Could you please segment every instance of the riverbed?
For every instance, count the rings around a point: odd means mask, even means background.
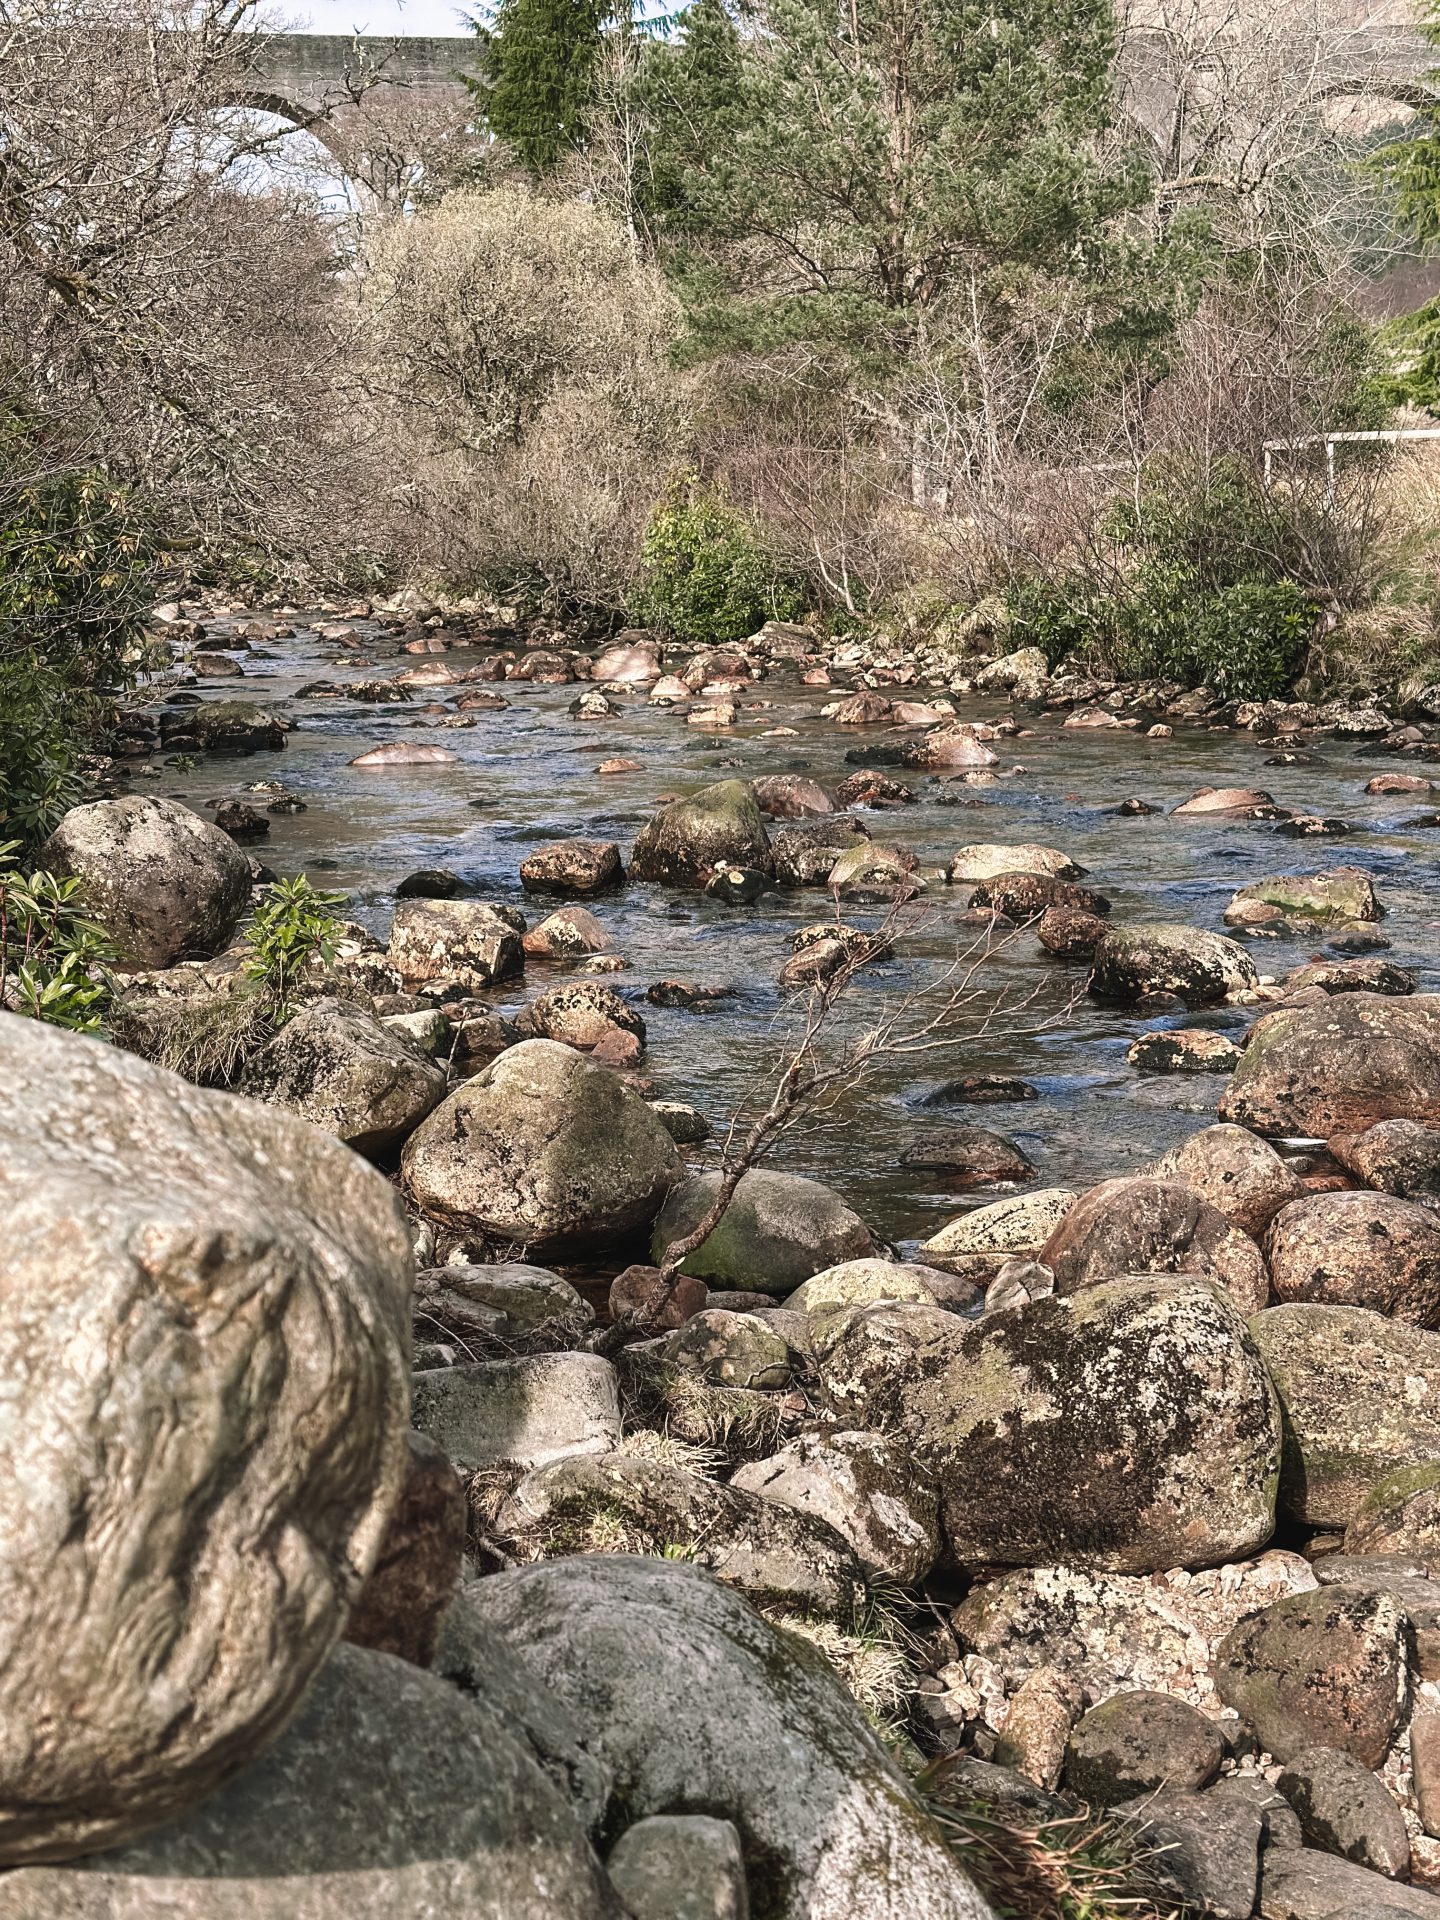
[[[381,627],[355,620],[358,654],[297,623],[296,637],[260,643],[242,656],[244,678],[198,678],[193,693],[276,706],[293,725],[284,751],[174,765],[157,756],[146,788],[178,798],[208,817],[227,798],[265,805],[250,783],[279,778],[307,811],[276,815],[255,852],[271,867],[347,894],[350,916],[385,938],[398,882],[417,868],[447,868],[473,897],[518,906],[534,922],[555,904],[524,895],[518,864],[542,843],[576,837],[617,840],[624,855],[658,803],[723,779],[800,772],[830,788],[855,768],[854,751],[918,736],[884,727],[842,727],[821,714],[852,682],[808,690],[788,667],[757,683],[750,698],[771,703],[723,731],[701,731],[637,691],[603,722],[569,717],[579,686],[504,681],[505,711],[475,713],[473,727],[440,729],[419,707],[453,698],[456,688],[417,689],[409,706],[294,698],[307,682],[386,676],[416,661]],[[1407,824],[1432,806],[1427,795],[1366,796],[1365,781],[1384,769],[1430,770],[1378,754],[1373,742],[1322,735],[1306,743],[1314,765],[1268,766],[1275,743],[1244,732],[1177,727],[1167,740],[1132,731],[1072,729],[1017,708],[1025,736],[996,742],[1001,778],[983,787],[905,772],[915,804],[862,816],[874,841],[912,849],[922,869],[943,866],[963,844],[1034,841],[1064,850],[1112,902],[1114,920],[1156,919],[1218,930],[1233,890],[1264,876],[1356,864],[1370,873],[1383,903],[1390,958],[1416,971],[1422,992],[1438,990],[1439,832]],[[1025,930],[999,942],[977,983],[986,1000],[955,1023],[954,1046],[882,1065],[817,1124],[787,1140],[774,1164],[833,1183],[880,1232],[903,1247],[1005,1189],[958,1191],[939,1176],[901,1166],[903,1154],[964,1124],[998,1128],[1026,1150],[1041,1185],[1080,1187],[1137,1170],[1213,1117],[1224,1076],[1142,1074],[1124,1056],[1137,1034],[1158,1027],[1203,1027],[1239,1036],[1256,1011],[1245,1006],[1155,1016],[1099,1005],[1085,996],[1086,965],[1057,962]],[[720,1133],[797,1023],[799,1003],[777,985],[793,932],[834,912],[824,890],[770,891],[754,907],[726,907],[698,895],[636,884],[589,903],[629,966],[605,980],[643,1013],[649,1034],[644,1070],[660,1097],[693,1103]],[[967,890],[933,882],[893,959],[856,979],[854,1013],[896,1005],[946,973],[982,936],[959,918]],[[1341,839],[1279,838],[1272,823],[1172,813],[1199,786],[1261,786],[1288,812],[1341,817],[1356,830]],[[1006,1105],[926,1106],[940,1082],[973,1072],[1022,1076],[1039,1097]],[[453,751],[453,764],[359,769],[348,763],[378,743],[420,739]],[[1324,950],[1320,932],[1308,940],[1260,939],[1250,944],[1262,975],[1278,977]],[[646,987],[668,977],[731,990],[700,1013],[647,1004]],[[558,975],[531,962],[528,979],[488,996],[497,1010],[514,1011]],[[962,720],[997,722],[1013,712],[1004,700],[952,696]],[[641,771],[601,776],[596,765],[615,755],[638,759]],[[877,925],[884,909],[846,908],[851,924]],[[224,648],[226,621],[207,622],[206,646]],[[1157,807],[1151,816],[1116,813],[1128,798]]]

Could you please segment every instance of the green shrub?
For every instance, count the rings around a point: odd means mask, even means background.
[[[343,930],[333,911],[345,902],[345,895],[317,890],[303,873],[290,880],[274,881],[263,890],[264,896],[244,937],[251,952],[246,967],[247,976],[258,983],[273,1005],[275,1024],[282,1024],[294,1011],[297,988],[316,962],[326,970],[333,964]]]
[[[674,495],[653,513],[642,546],[638,585],[632,598],[632,614],[644,624],[657,626],[683,640],[700,645],[722,645],[746,639],[769,619],[795,618],[804,608],[799,588],[784,579],[749,521],[713,493],[694,489],[686,495]]]
[[[115,988],[110,971],[118,956],[104,929],[86,916],[80,882],[72,878],[60,879],[42,870],[25,875],[16,866],[19,842],[0,843],[0,1007],[77,1032],[103,1033]]]
[[[1097,529],[1110,550],[1104,590],[1076,568],[1051,580],[1028,578],[1013,584],[1006,599],[1018,643],[1042,646],[1053,669],[1063,662],[1130,680],[1177,680],[1236,700],[1272,698],[1287,689],[1300,669],[1316,615],[1315,602],[1300,583],[1307,554],[1315,551],[1317,531],[1295,515],[1278,512],[1241,462],[1232,459],[1201,475],[1180,461],[1156,471],[1140,500],[1116,503]]]
[[[145,515],[132,496],[94,471],[47,471],[46,453],[33,427],[0,406],[0,827],[29,847],[39,842],[82,791],[78,764],[85,749],[99,741],[116,696],[132,681],[135,644],[156,586],[154,540]]]

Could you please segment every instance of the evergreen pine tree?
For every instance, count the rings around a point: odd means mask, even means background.
[[[470,83],[481,102],[488,125],[498,138],[507,143],[530,173],[538,177],[553,171],[567,152],[584,144],[588,112],[604,27],[613,14],[610,0],[498,0],[490,23],[475,26],[481,41],[480,67]]]

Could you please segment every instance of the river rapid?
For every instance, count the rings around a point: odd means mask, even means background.
[[[175,765],[158,755],[138,778],[207,815],[232,797],[265,809],[250,783],[279,779],[307,811],[274,816],[256,855],[282,875],[301,871],[350,897],[349,914],[384,939],[398,882],[418,868],[444,867],[475,897],[520,907],[534,923],[556,904],[524,895],[518,864],[542,843],[574,837],[613,839],[627,852],[657,803],[725,779],[800,772],[831,788],[856,766],[855,751],[919,737],[884,727],[842,727],[821,715],[854,681],[808,690],[788,664],[755,685],[752,698],[772,703],[717,733],[689,727],[682,711],[648,706],[644,690],[623,697],[624,712],[598,722],[567,714],[581,686],[502,682],[507,708],[442,731],[422,707],[452,699],[457,688],[417,689],[409,706],[294,698],[306,682],[385,676],[415,662],[391,632],[357,619],[358,650],[321,639],[302,615],[285,614],[297,632],[238,654],[244,678],[200,676],[184,697],[251,700],[281,710],[292,725],[285,751]],[[1166,740],[1131,731],[1071,729],[1019,707],[1024,737],[996,741],[1003,777],[984,787],[893,769],[916,793],[915,805],[862,815],[874,842],[912,849],[922,869],[941,867],[970,842],[1037,842],[1064,850],[1112,902],[1114,920],[1156,919],[1218,930],[1232,891],[1264,876],[1356,864],[1373,875],[1394,960],[1417,971],[1422,992],[1440,989],[1438,830],[1406,825],[1429,808],[1426,795],[1365,796],[1371,775],[1403,765],[1365,741],[1322,735],[1307,743],[1314,765],[1267,766],[1276,744],[1245,732],[1178,727]],[[1056,961],[1024,929],[1000,942],[978,983],[988,998],[955,1023],[955,1044],[913,1060],[887,1061],[815,1125],[787,1140],[773,1164],[833,1183],[879,1232],[906,1248],[964,1209],[1014,1189],[956,1189],[942,1176],[901,1166],[902,1154],[966,1124],[999,1129],[1025,1149],[1042,1184],[1079,1188],[1139,1169],[1212,1118],[1224,1076],[1143,1074],[1126,1063],[1136,1034],[1159,1027],[1205,1027],[1239,1036],[1255,1012],[1247,1007],[1149,1015],[1099,1005],[1084,995],[1087,966]],[[605,981],[638,1007],[649,1029],[644,1071],[658,1096],[692,1103],[720,1131],[797,1020],[797,1002],[776,984],[794,931],[834,913],[824,890],[772,891],[745,909],[649,885],[633,885],[589,903],[629,966]],[[974,947],[978,932],[959,918],[968,890],[930,881],[920,922],[888,962],[856,979],[855,1017],[912,996]],[[1262,786],[1289,812],[1343,817],[1355,830],[1342,839],[1290,841],[1265,822],[1174,815],[1173,808],[1205,786]],[[927,1107],[925,1095],[950,1077],[977,1072],[1023,1076],[1039,1097],[1004,1105]],[[361,769],[348,764],[366,749],[392,740],[439,743],[458,756],[451,764]],[[645,988],[664,977],[732,990],[701,1013],[646,1004]],[[1307,940],[1254,940],[1261,975],[1276,977],[1324,951],[1322,932]],[[527,978],[489,996],[495,1009],[512,1012],[560,973],[531,961]],[[1006,701],[952,695],[961,720],[996,722],[1013,712]],[[222,649],[241,613],[205,619],[205,647]],[[641,761],[640,772],[600,776],[596,764],[617,755]],[[873,927],[884,909],[846,907],[845,920]],[[1147,817],[1116,814],[1128,798],[1159,808]]]

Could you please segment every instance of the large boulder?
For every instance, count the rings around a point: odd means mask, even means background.
[[[1256,988],[1259,974],[1249,953],[1228,937],[1183,925],[1148,923],[1109,928],[1096,946],[1088,990],[1095,998],[1127,1004],[1157,993],[1175,994],[1189,1006],[1222,1001],[1235,993]]]
[[[868,1257],[876,1251],[867,1227],[839,1195],[817,1181],[763,1169],[751,1169],[743,1175],[720,1221],[702,1245],[685,1258],[681,1270],[707,1281],[713,1289],[727,1288],[788,1294],[814,1275],[844,1262]],[[714,1172],[690,1175],[671,1189],[655,1224],[651,1257],[659,1264],[670,1245],[696,1229],[718,1194],[721,1176]]]
[[[702,886],[720,861],[769,874],[772,870],[772,857],[764,820],[752,787],[741,779],[720,782],[663,808],[643,829],[635,842],[629,869],[631,879],[694,887]]]
[[[8,1408],[0,1438],[0,1727],[0,1860],[54,1859],[127,1840],[182,1811],[264,1750],[284,1728],[343,1628],[346,1613],[375,1560],[406,1469],[411,1263],[405,1220],[386,1182],[334,1139],[293,1117],[236,1097],[209,1093],[101,1043],[0,1014],[0,1364]]]
[[[1361,1306],[1425,1327],[1440,1325],[1440,1216],[1430,1208],[1383,1193],[1337,1191],[1311,1195],[1288,1204],[1276,1215],[1265,1242],[1275,1294],[1282,1301]]]
[[[1372,1189],[1433,1205],[1440,1200],[1440,1127],[1405,1119],[1382,1120],[1361,1133],[1335,1136],[1327,1143],[1333,1159]]]
[[[294,1724],[272,1750],[225,1789],[148,1839],[62,1867],[32,1867],[0,1877],[0,1920],[336,1920],[398,1920],[422,1914],[480,1920],[623,1920],[623,1910],[570,1803],[486,1696],[466,1697],[456,1686],[383,1653],[342,1646],[325,1669]]]
[[[517,926],[488,904],[471,901],[410,898],[398,901],[389,939],[388,961],[408,988],[446,978],[474,991],[483,991],[494,984],[519,975],[524,969],[523,920]]]
[[[681,1165],[675,1144],[659,1119],[618,1075],[554,1040],[530,1040],[508,1049],[482,1072],[456,1089],[412,1135],[403,1155],[402,1180],[411,1195],[425,1210],[541,1255],[588,1251],[649,1227]]]
[[[1081,1195],[1042,1247],[1037,1258],[1055,1274],[1055,1290],[1063,1295],[1130,1273],[1193,1274],[1223,1286],[1246,1314],[1265,1306],[1270,1291],[1264,1261],[1254,1241],[1187,1186],[1143,1177],[1109,1180]]]
[[[1399,1118],[1426,1122],[1440,1112],[1440,995],[1417,995],[1406,999],[1348,993],[1328,998],[1317,1005],[1275,1011],[1255,1023],[1242,1060],[1220,1101],[1219,1117],[1273,1137],[1295,1136],[1321,1138],[1361,1132],[1380,1121]]]
[[[1049,1560],[1127,1572],[1213,1564],[1254,1551],[1271,1533],[1281,1430],[1275,1396],[1243,1320],[1230,1304],[1204,1283],[1143,1277],[1111,1280],[1068,1298],[1043,1298],[967,1324],[933,1308],[893,1305],[859,1309],[820,1324],[816,1355],[822,1391],[833,1412],[845,1422],[901,1436],[940,1484],[943,1527],[953,1555],[964,1564],[1023,1564]]]
[[[397,1148],[446,1094],[446,1071],[355,1004],[328,997],[303,1009],[247,1061],[240,1091],[300,1115],[368,1157],[382,1157]]]
[[[1373,1488],[1392,1471],[1440,1463],[1440,1337],[1359,1307],[1285,1303],[1259,1313],[1251,1322],[1252,1335],[1278,1394],[1284,1414],[1285,1439],[1280,1502],[1287,1513],[1313,1527],[1344,1527],[1355,1517]]]
[[[1320,924],[1378,921],[1382,912],[1369,874],[1358,868],[1347,866],[1310,875],[1271,876],[1238,889],[1225,912],[1227,922],[1245,924],[1247,902],[1278,908],[1285,917]]]
[[[1151,1179],[1184,1185],[1257,1241],[1281,1207],[1303,1195],[1304,1187],[1269,1143],[1243,1127],[1222,1124],[1201,1129],[1162,1157],[1147,1171]]]
[[[501,1633],[555,1695],[608,1782],[608,1799],[596,1816],[602,1829],[687,1806],[732,1820],[742,1837],[753,1893],[764,1887],[770,1920],[989,1920],[990,1910],[822,1658],[806,1642],[778,1630],[701,1570],[666,1560],[598,1555],[558,1560],[494,1576],[468,1588],[465,1597],[479,1619]]]
[[[168,799],[131,795],[75,807],[67,812],[41,850],[37,863],[57,876],[81,881],[87,912],[106,929],[126,963],[145,968],[167,967],[180,958],[209,956],[226,946],[249,900],[252,882],[248,859],[230,837],[183,806]]]

